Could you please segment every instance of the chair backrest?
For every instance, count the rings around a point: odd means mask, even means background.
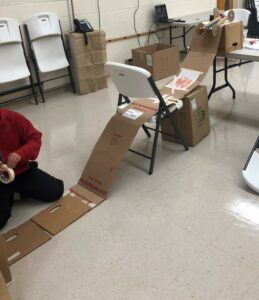
[[[25,78],[27,78],[30,74],[26,61],[23,48],[21,35],[18,21],[13,19],[5,18],[0,18],[0,69],[1,67],[0,76],[0,84],[6,83]]]
[[[21,43],[22,41],[20,32],[19,25],[18,21],[8,18],[0,18],[0,44],[13,43]]]
[[[111,77],[119,93],[124,96],[135,98],[146,98],[153,97],[157,96],[149,81],[152,77],[150,73],[146,70],[135,66],[131,66],[124,64],[113,62],[107,62],[106,64],[107,70]]]
[[[31,41],[48,36],[50,36],[57,35],[57,36],[61,35],[61,31],[59,22],[59,18],[56,14],[52,13],[38,13],[26,19],[24,22],[26,24],[30,38]]]
[[[233,10],[235,14],[234,22],[235,21],[242,21],[245,28],[246,27],[247,27],[249,19],[249,17],[251,13],[249,10],[245,9],[233,9]],[[225,12],[225,16],[227,16],[229,11],[229,10]]]
[[[60,36],[51,36],[40,39],[38,39],[32,42],[32,46],[38,66],[41,73],[45,73],[53,71],[62,69],[68,67],[69,65],[63,45],[62,41]]]
[[[39,13],[27,18],[24,22],[26,26],[29,40],[35,56],[40,73],[45,73],[65,68],[69,66],[66,55],[62,39],[62,34],[59,21],[59,17],[55,14],[51,13]]]

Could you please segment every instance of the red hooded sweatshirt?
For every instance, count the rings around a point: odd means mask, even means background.
[[[29,168],[28,161],[36,159],[39,153],[41,145],[41,138],[42,134],[38,130],[34,128],[30,121],[24,117],[20,114],[6,109],[0,109],[0,161],[6,164],[9,154],[14,152],[18,154],[21,158],[21,160],[18,164],[14,170],[16,175],[17,175],[25,171]]]

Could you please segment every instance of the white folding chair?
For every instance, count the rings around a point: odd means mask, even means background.
[[[24,46],[22,38],[18,21],[8,18],[0,18],[0,84],[6,84],[15,81],[28,78],[30,82],[30,85],[26,84],[18,87],[2,91],[0,91],[0,96],[6,95],[31,88],[36,104],[38,104],[36,91],[35,90],[33,81],[28,60],[26,57]]]
[[[259,193],[259,146],[259,136],[251,152],[244,168],[242,172],[243,177],[247,185],[256,192]]]
[[[157,147],[158,137],[159,133],[161,133],[160,128],[161,118],[169,118],[172,126],[177,136],[180,139],[186,151],[188,148],[183,139],[178,129],[173,115],[171,109],[170,112],[165,102],[150,73],[146,70],[138,67],[112,62],[108,62],[106,65],[108,73],[109,73],[119,93],[118,102],[118,108],[122,105],[128,104],[131,102],[130,98],[157,98],[159,101],[159,107],[158,111],[156,115],[156,124],[155,128],[149,127],[144,124],[142,127],[148,137],[151,137],[149,130],[151,130],[155,132],[151,156],[148,156],[142,153],[129,149],[132,152],[146,158],[150,160],[149,175],[153,173]],[[181,106],[175,105],[174,109],[180,109]]]
[[[73,90],[75,93],[74,83],[70,66],[68,61],[68,57],[66,52],[60,23],[59,18],[56,14],[50,13],[41,13],[33,15],[25,20],[25,33],[26,33],[33,62],[38,82],[39,87],[43,102],[45,102],[44,91],[43,86],[43,82],[40,78],[40,74],[43,74],[67,68]],[[65,76],[51,78],[50,80],[58,79]]]

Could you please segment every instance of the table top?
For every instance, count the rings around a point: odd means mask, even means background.
[[[226,57],[229,58],[234,58],[244,60],[254,61],[259,62],[259,50],[250,49],[246,48],[241,48],[243,49],[236,50],[232,52],[226,54]],[[245,39],[248,40],[254,40],[252,39]],[[259,40],[257,40],[258,41],[259,43]]]
[[[181,27],[187,26],[186,27],[194,26],[202,22],[207,21],[209,20],[209,16],[213,13],[211,11],[207,11],[207,12],[200,13],[189,15],[184,16],[180,17],[181,20],[185,20],[185,22],[175,22],[171,23],[172,26]]]

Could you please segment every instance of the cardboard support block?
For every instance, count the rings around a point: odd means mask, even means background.
[[[11,297],[8,290],[6,283],[2,274],[0,270],[0,300],[11,300]]]
[[[200,142],[203,138],[209,134],[210,130],[209,110],[208,103],[208,99],[207,88],[204,86],[200,86],[195,89],[189,94],[182,99],[183,103],[183,108],[180,110],[175,112],[175,119],[178,129],[180,130],[185,141],[189,146],[194,146]],[[175,135],[176,134],[170,123],[169,119],[164,119],[161,123],[162,135],[162,139],[180,143],[182,142],[178,139],[180,138],[172,137],[165,134]]]
[[[31,220],[50,233],[50,234],[55,235],[64,229],[82,216],[91,209],[91,208],[86,201],[75,196],[68,194],[56,203],[52,205],[35,216]]]
[[[8,264],[11,265],[17,261],[24,257],[51,239],[51,235],[50,235],[30,220],[25,223],[11,230],[4,235],[6,246],[7,252]]]
[[[10,270],[8,263],[7,255],[7,251],[5,243],[4,236],[2,235],[0,235],[0,271],[2,274],[4,278],[6,283],[8,283],[12,281],[12,278]]]

